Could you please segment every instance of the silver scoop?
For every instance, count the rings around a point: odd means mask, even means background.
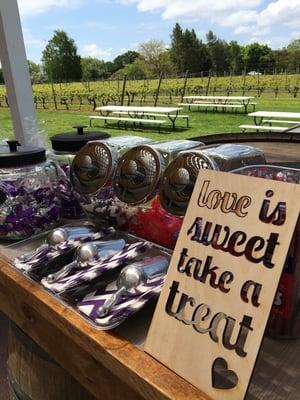
[[[98,311],[97,313],[99,317],[104,317],[108,315],[111,309],[119,300],[122,296],[128,293],[133,289],[137,288],[140,284],[144,284],[149,280],[164,274],[167,270],[169,263],[168,258],[161,256],[150,258],[147,261],[137,262],[127,266],[122,269],[117,280],[117,290],[112,296],[107,299],[103,305]]]
[[[53,230],[47,235],[44,243],[32,252],[19,256],[18,259],[22,262],[28,262],[38,255],[46,250],[54,248],[58,245],[62,243],[67,240],[80,238],[90,234],[94,232],[94,229],[90,226],[69,226],[71,227],[57,228]]]
[[[74,261],[65,266],[54,274],[50,274],[46,277],[47,283],[53,283],[64,276],[74,268],[78,268],[82,267],[85,263],[89,262],[100,261],[98,262],[104,261],[120,251],[124,248],[126,243],[124,239],[118,239],[120,240],[100,241],[96,241],[88,243],[82,245],[77,249],[75,254]]]

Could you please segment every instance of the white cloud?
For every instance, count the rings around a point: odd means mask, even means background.
[[[98,46],[97,44],[93,43],[91,44],[87,44],[82,46],[82,56],[89,57],[93,57],[102,59],[107,60],[111,58],[112,56],[112,50],[111,48],[107,49],[104,49]]]
[[[203,20],[215,25],[227,28],[231,28],[233,33],[237,35],[244,35],[250,37],[251,41],[259,38],[264,42],[276,45],[282,41],[282,37],[277,36],[276,29],[281,28],[286,29],[285,41],[287,42],[295,36],[295,32],[299,30],[300,10],[300,0],[276,0],[272,1],[260,0],[216,0],[209,2],[205,0],[114,0],[124,4],[136,4],[138,10],[142,12],[156,11],[160,13],[162,18],[166,20],[179,20],[181,21],[185,18],[195,21],[195,19],[199,21]]]
[[[193,18],[198,17],[200,18],[209,16],[213,17],[215,13],[227,13],[242,10],[249,10],[253,9],[263,2],[263,0],[250,0],[246,1],[242,0],[215,0],[209,3],[205,0],[188,0],[190,1],[182,0],[118,0],[123,4],[136,4],[139,11],[152,11],[157,10],[161,11],[163,19],[173,19],[179,17],[189,17]]]
[[[259,14],[258,21],[258,26],[268,26],[275,25],[279,24],[279,26],[285,25],[289,27],[293,27],[297,28],[299,26],[300,10],[300,0],[278,0],[271,3]]]
[[[72,8],[81,5],[83,2],[83,0],[18,0],[19,9],[22,16],[34,16],[38,14],[44,13],[56,7]]]

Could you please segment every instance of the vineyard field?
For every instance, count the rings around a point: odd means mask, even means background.
[[[184,92],[184,78],[178,79],[162,79],[158,96],[158,104],[175,104],[181,100],[183,94],[188,95],[251,95],[258,97],[276,98],[278,97],[297,98],[299,94],[300,74],[280,74],[276,75],[268,75],[219,77],[187,78],[186,87]],[[52,84],[43,84],[33,85],[34,100],[37,109],[49,110],[53,109],[68,110],[90,110],[98,106],[109,104],[120,104],[122,100],[123,80],[108,80],[107,81]],[[145,105],[153,104],[157,95],[158,85],[158,80],[127,80],[125,85],[123,104],[128,105],[132,104]],[[8,101],[4,86],[0,86],[0,108],[8,108]]]
[[[189,116],[190,128],[186,128],[185,121],[178,121],[177,128],[174,132],[170,127],[162,127],[160,134],[157,128],[144,126],[141,128],[136,127],[126,130],[117,126],[117,124],[112,124],[105,126],[103,122],[99,122],[95,121],[92,128],[87,128],[87,130],[100,131],[106,132],[113,136],[126,135],[131,134],[141,136],[149,137],[155,140],[178,139],[191,138],[209,134],[241,132],[238,125],[252,123],[253,119],[243,113],[220,112],[190,111],[186,110]],[[92,114],[90,109],[83,110],[66,110],[62,109],[58,110],[38,109],[37,113],[39,130],[41,134],[45,139],[45,144],[51,147],[50,140],[51,136],[63,132],[74,131],[73,125],[88,125],[89,121],[88,116]],[[281,97],[276,98],[263,96],[257,100],[257,110],[274,111],[300,112],[300,102],[299,98]],[[0,108],[0,141],[3,139],[13,138],[13,134],[12,123],[10,113],[8,108]]]

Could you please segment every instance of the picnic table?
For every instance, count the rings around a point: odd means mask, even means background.
[[[92,119],[109,119],[127,122],[151,123],[155,124],[161,124],[167,122],[164,120],[150,119],[147,117],[167,117],[171,121],[173,129],[175,129],[175,122],[178,117],[183,117],[188,119],[188,116],[179,115],[179,112],[183,109],[180,107],[160,107],[138,106],[114,106],[109,105],[105,106],[98,107],[94,110],[100,112],[101,116],[90,116],[90,123]],[[129,117],[127,118],[122,117],[119,115],[126,115]],[[109,116],[113,113],[113,117]],[[120,116],[117,117],[116,114]]]
[[[257,104],[251,101],[256,97],[250,96],[215,96],[193,95],[191,96],[184,96],[183,99],[187,102],[178,104],[181,105],[186,105],[191,106],[219,108],[223,108],[224,110],[227,108],[237,109],[240,108],[244,108],[246,114],[249,105],[253,105],[253,108]]]
[[[256,112],[250,113],[247,115],[254,118],[254,125],[242,125],[240,126],[243,130],[250,129],[258,131],[265,131],[282,132],[289,128],[289,125],[300,125],[300,113],[294,112],[285,112],[263,111],[258,111]]]

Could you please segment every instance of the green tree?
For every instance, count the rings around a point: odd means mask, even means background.
[[[292,41],[291,41],[287,47],[288,50],[300,50],[300,38],[296,39]]]
[[[241,47],[237,42],[238,41],[231,41],[229,44],[229,65],[230,71],[234,74],[239,74],[242,72],[243,68],[243,61]]]
[[[169,50],[165,50],[167,51],[162,52],[159,57],[160,67],[161,71],[159,72],[162,72],[167,75],[172,75],[176,73],[176,67],[174,63],[171,58],[171,55]]]
[[[211,64],[208,51],[205,45],[198,39],[194,29],[190,30],[186,29],[183,36],[184,52],[185,66],[184,64],[185,69],[192,73],[195,73],[209,70]]]
[[[29,70],[30,77],[32,84],[38,83],[42,83],[46,81],[46,79],[44,76],[40,65],[30,60],[28,60]]]
[[[117,71],[128,65],[133,63],[139,56],[139,54],[138,52],[129,50],[129,51],[126,52],[116,57],[113,61],[114,67],[113,67],[115,71]]]
[[[229,70],[229,47],[227,43],[223,40],[219,38],[210,30],[206,36],[207,42],[207,46],[209,53],[211,61],[211,67],[214,72],[218,73],[222,73]]]
[[[287,49],[283,48],[284,49],[273,50],[274,68],[276,68],[278,72],[282,70],[286,70],[289,66],[289,62],[290,60],[289,55],[290,57],[290,53]]]
[[[244,47],[243,52],[243,59],[245,67],[248,71],[254,70],[258,71],[261,69],[266,69],[273,68],[274,64],[274,56],[272,50],[266,45],[261,44],[257,43],[253,43]]]
[[[52,39],[49,40],[47,45],[43,52],[42,59],[44,70],[47,75],[49,80],[60,81],[77,81],[82,78],[81,59],[79,55],[77,55],[77,48],[73,39],[69,38],[66,32],[59,30],[55,30]]]
[[[288,58],[288,68],[291,70],[299,70],[300,66],[300,39],[295,39],[287,46]]]
[[[171,37],[171,45],[170,52],[171,58],[176,66],[178,72],[182,73],[188,70],[188,71],[192,73],[209,70],[210,66],[210,60],[208,52],[206,47],[204,43],[198,39],[194,29],[190,30],[187,29],[183,32],[179,24],[177,22],[173,29]]]
[[[117,77],[122,78],[126,75],[128,79],[143,79],[147,77],[148,76],[148,72],[146,63],[140,58],[136,58],[133,63],[127,65],[123,68],[116,72],[113,76],[113,77]]]
[[[171,36],[171,44],[170,53],[171,59],[174,63],[176,67],[178,72],[183,73],[186,69],[186,61],[184,58],[184,41],[183,32],[179,23],[176,23],[173,29]]]
[[[85,81],[93,81],[108,77],[107,76],[107,69],[104,61],[96,58],[90,57],[81,58],[82,78]]]

